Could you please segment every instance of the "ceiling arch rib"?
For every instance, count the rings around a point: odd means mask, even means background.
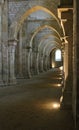
[[[60,40],[62,39],[60,39],[56,36],[53,34],[50,34],[46,35],[40,40],[53,37],[54,41],[55,39],[60,42],[60,45],[62,41]]]
[[[44,36],[46,37],[43,37],[40,41],[39,46],[38,44],[38,49],[39,49],[41,45],[42,45],[45,40],[49,39],[49,41],[51,37],[52,39],[52,41],[57,41],[61,46],[62,43],[58,37],[56,36],[54,36],[51,34],[47,35]]]
[[[54,47],[50,46],[46,51],[46,55],[48,55],[49,56],[52,50],[57,49],[61,49],[57,46]]]
[[[47,44],[42,51],[43,55],[47,52],[45,51],[49,51],[48,50],[51,46],[52,49],[56,47],[57,49],[57,47],[60,48],[62,48],[60,46],[55,43],[51,42],[50,41],[49,45]]]
[[[55,42],[50,41],[49,43],[44,46],[44,48],[42,48],[43,54],[44,54],[46,49],[48,49],[48,47],[52,45],[57,47],[61,48],[59,44],[60,43],[58,43],[54,41]]]
[[[58,47],[55,47],[57,46],[51,45],[45,50],[44,56],[47,55],[45,56],[49,56],[50,52],[49,54],[50,50],[53,50]]]
[[[55,41],[53,41],[51,40],[53,39],[49,40],[43,44],[42,45],[39,49],[39,52],[41,50],[42,52],[47,45],[48,45],[49,47],[50,43],[54,45],[60,46],[61,47],[59,43]]]
[[[58,23],[61,28],[61,26],[59,20],[54,14],[53,12],[52,12],[48,9],[42,6],[35,6],[25,12],[21,18],[19,22],[19,25],[23,24],[24,21],[30,14],[39,10],[42,10],[46,12],[52,16]]]
[[[58,31],[53,27],[47,25],[43,25],[45,26],[38,27],[32,36],[30,42],[30,46],[32,46],[32,43],[35,36],[42,30],[46,28],[48,28],[50,30],[54,31],[57,35],[60,40],[61,38],[61,37]]]
[[[15,21],[16,22],[12,24],[11,27],[12,27],[14,31],[14,35],[17,39],[17,34],[21,26],[30,14],[35,12],[39,10],[39,11],[42,10],[47,13],[51,15],[56,21],[58,24],[60,28],[62,28],[58,18],[55,16],[55,14],[48,9],[42,6],[35,6],[25,12],[20,18],[19,20]]]

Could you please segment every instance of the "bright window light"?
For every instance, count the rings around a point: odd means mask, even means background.
[[[59,50],[56,50],[55,55],[55,61],[61,61],[61,50],[57,49]]]

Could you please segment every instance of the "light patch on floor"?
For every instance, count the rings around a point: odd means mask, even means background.
[[[53,101],[49,102],[51,101],[48,102],[40,103],[36,106],[40,109],[53,110],[61,109],[60,108],[60,102],[56,101]]]

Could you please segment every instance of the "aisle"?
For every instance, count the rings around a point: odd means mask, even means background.
[[[62,108],[61,104],[63,103],[63,94],[64,88],[63,83],[64,85],[63,79],[63,75],[60,71],[56,71],[50,70],[52,71],[49,71],[34,77],[34,78],[26,80],[26,81],[15,86],[11,86],[0,88],[0,130],[74,130],[72,114],[72,110],[70,109],[68,109]]]

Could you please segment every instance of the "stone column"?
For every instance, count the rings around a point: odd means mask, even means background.
[[[65,80],[67,80],[68,76],[68,43],[66,43],[63,51],[65,51],[63,53],[64,61],[63,62],[65,75]]]
[[[3,79],[4,85],[7,85],[8,83],[8,42],[3,44],[2,45],[2,67],[3,75]]]
[[[43,72],[43,54],[41,52],[40,57],[40,62],[39,60],[40,66],[40,72]]]
[[[79,0],[74,0],[73,3],[73,8],[74,6],[73,13],[73,87],[72,102],[73,112],[75,123],[75,127],[76,125],[76,119],[79,120]]]
[[[36,55],[36,74],[39,74],[39,60],[38,62],[39,58],[39,52],[37,50]]]
[[[46,59],[47,63],[46,62],[47,66],[46,64],[46,70],[49,70],[49,56],[46,55],[46,57],[47,61]]]
[[[35,52],[34,50],[34,56],[35,54],[34,59],[34,65],[35,71],[34,69],[35,73],[35,74],[39,74],[39,70],[38,63],[39,53],[37,49]]]
[[[0,1],[0,85],[3,85],[2,74],[2,3]]]
[[[43,60],[43,68],[45,72],[46,70],[46,55],[44,55]]]
[[[0,43],[1,45],[2,35],[2,33],[1,35],[2,31],[2,4],[0,2]]]
[[[0,86],[3,85],[3,78],[2,65],[2,46],[0,42]]]
[[[15,51],[17,43],[17,41],[13,39],[14,40],[9,40],[8,50],[8,54],[9,64],[9,84],[16,84],[15,70]]]
[[[2,0],[2,39],[4,43],[7,41],[8,41],[8,2],[7,1],[9,0]]]
[[[22,45],[22,26],[20,29],[19,42],[19,46],[18,44],[19,48],[18,46],[19,52],[19,58],[18,56],[19,60],[19,70],[18,75],[19,77],[17,78],[23,78],[23,77],[22,64],[23,64],[22,61],[22,55],[23,57],[22,52],[23,52]]]
[[[27,51],[27,75],[30,79],[31,77],[31,55],[32,51],[30,46],[28,46],[26,47]]]
[[[31,50],[30,59],[30,70],[32,76],[33,74],[33,50]]]
[[[47,55],[43,56],[45,57],[44,60],[44,67],[45,69],[43,70],[47,71],[48,59]]]
[[[1,29],[2,25],[1,27],[2,21],[2,16],[1,18],[2,14],[2,10],[1,3],[0,4],[0,86],[2,83],[2,54],[1,56],[2,49],[2,45],[1,44],[2,40],[1,36],[2,28]]]
[[[3,1],[5,0],[0,0],[0,84],[3,84],[4,82],[4,85],[7,85],[8,81],[8,41],[7,43],[8,39],[8,9],[7,0]]]
[[[48,56],[48,60],[47,67],[49,71],[50,68],[50,56]]]
[[[39,64],[38,62],[39,58],[39,54],[37,49],[37,51],[35,50],[34,52],[34,49],[31,53],[31,73],[32,75],[37,74],[39,74]]]

